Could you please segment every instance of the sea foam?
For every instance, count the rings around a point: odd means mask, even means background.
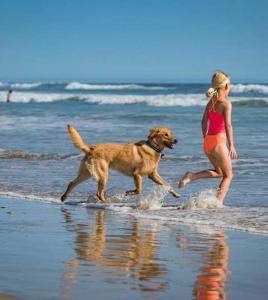
[[[268,94],[268,85],[252,84],[234,84],[236,85],[231,85],[231,92],[234,93],[245,93],[252,92],[264,94]]]
[[[42,83],[40,82],[20,83],[8,83],[0,82],[0,87],[10,89],[10,88],[17,89],[29,89],[38,87],[42,85]]]
[[[135,89],[154,90],[160,90],[165,89],[164,87],[139,85],[140,84],[92,84],[76,82],[72,82],[68,84],[67,84],[65,88],[65,89],[70,90],[122,90]]]
[[[76,93],[51,93],[14,91],[12,95],[11,102],[26,103],[32,102],[43,103],[63,101],[83,101],[88,103],[121,105],[130,104],[145,104],[151,106],[168,107],[179,106],[183,107],[198,106],[205,106],[208,100],[204,94],[168,94],[160,95],[162,94],[150,95],[127,95],[105,94]],[[229,97],[230,101],[237,105],[267,105],[268,101],[268,97]],[[6,98],[6,92],[1,91],[0,94],[0,101],[4,102]]]

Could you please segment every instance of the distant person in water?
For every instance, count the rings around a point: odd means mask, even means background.
[[[222,204],[227,193],[233,177],[232,167],[232,163],[231,159],[237,159],[237,153],[234,144],[232,124],[231,119],[232,105],[227,98],[230,90],[230,77],[223,72],[216,72],[212,78],[212,87],[207,91],[207,95],[210,99],[205,109],[202,120],[202,130],[204,141],[204,151],[214,168],[211,170],[205,170],[195,173],[189,171],[180,179],[179,184],[180,189],[192,181],[204,178],[222,178],[217,194],[217,198],[218,204]],[[228,142],[228,149],[226,143],[226,142]]]
[[[10,102],[11,98],[12,90],[9,90],[6,97],[6,101],[7,103]]]

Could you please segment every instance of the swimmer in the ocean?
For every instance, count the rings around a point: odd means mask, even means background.
[[[6,101],[8,104],[11,100],[11,98],[12,90],[9,90],[6,97]]]

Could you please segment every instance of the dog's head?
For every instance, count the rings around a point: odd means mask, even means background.
[[[170,129],[166,128],[154,128],[150,130],[148,138],[149,139],[153,140],[157,145],[164,148],[165,147],[172,149],[174,145],[175,144],[177,143],[177,139],[174,138],[172,133]]]

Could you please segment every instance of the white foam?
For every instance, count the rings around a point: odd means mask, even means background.
[[[61,203],[61,201],[59,198],[55,197],[41,195],[29,194],[27,192],[27,194],[15,192],[7,191],[0,191],[0,195],[3,196],[7,196],[7,197],[23,199],[33,201],[37,200],[50,202],[57,203]]]
[[[137,208],[141,210],[159,210],[162,206],[164,201],[164,197],[168,194],[168,192],[171,187],[169,185],[166,185],[162,186],[155,186],[153,190],[146,194],[141,196],[139,200],[138,198],[137,204]]]
[[[0,87],[12,88],[17,89],[28,89],[35,88],[42,85],[42,83],[40,82],[32,82],[16,83],[6,83],[0,82]]]
[[[22,89],[28,89],[37,87],[42,85],[42,83],[40,82],[36,82],[38,83],[17,83],[11,84],[12,89],[13,88]]]
[[[252,84],[234,84],[236,85],[231,85],[231,92],[234,93],[240,93],[255,92],[264,94],[268,94],[268,85]]]
[[[153,90],[159,90],[166,89],[163,87],[151,86],[147,86],[135,84],[92,84],[76,82],[70,82],[65,88],[65,89],[72,90],[78,90],[76,89],[83,90],[114,90],[133,89],[139,89],[148,90],[146,89]]]
[[[207,103],[207,99],[201,94],[180,94],[158,95],[153,96],[149,95],[111,95],[89,94],[60,93],[45,93],[23,92],[13,92],[11,102],[18,102],[27,103],[33,101],[42,103],[43,102],[49,102],[71,100],[81,100],[85,101],[89,103],[108,104],[128,104],[145,103],[152,106],[189,106],[204,105]],[[6,92],[0,92],[0,98],[3,102],[6,96]]]
[[[109,205],[111,206],[107,206],[106,209],[107,210],[109,210],[121,213],[128,213],[132,211],[134,210],[132,209],[136,209],[130,206],[125,206]]]
[[[217,191],[214,189],[208,189],[202,191],[196,196],[192,196],[188,199],[186,201],[183,206],[184,209],[190,209],[215,208],[219,208],[221,205],[217,202],[216,193]]]
[[[157,95],[117,95],[107,94],[103,95],[99,94],[68,93],[54,93],[20,92],[13,92],[11,100],[13,102],[28,103],[32,101],[42,103],[58,101],[64,101],[68,100],[79,101],[84,101],[89,103],[106,104],[139,104],[144,103],[151,106],[171,106],[169,107],[178,106],[186,107],[189,106],[206,106],[208,99],[202,94],[179,94]],[[252,100],[252,99],[244,97],[230,97],[231,102],[242,102]],[[268,103],[268,98],[258,97],[254,97],[254,101],[264,101]],[[0,101],[4,102],[6,97],[6,92],[0,92]]]
[[[44,93],[24,92],[14,92],[14,90],[11,97],[11,101],[14,102],[24,103],[28,103],[32,101],[39,102],[47,102],[62,101],[74,98],[76,96],[72,94],[52,93]],[[2,101],[5,101],[6,93],[4,92],[0,92],[0,97]]]
[[[162,186],[156,186],[151,190],[147,192],[143,193],[139,195],[126,196],[125,192],[115,194],[110,196],[109,198],[112,202],[112,203],[116,202],[115,205],[117,206],[116,209],[120,208],[121,210],[124,204],[127,207],[131,206],[132,208],[136,208],[139,210],[157,210],[161,209],[164,201],[164,197],[168,194],[168,192],[171,187],[168,185],[164,185]],[[170,207],[166,208],[164,209],[170,209]]]

